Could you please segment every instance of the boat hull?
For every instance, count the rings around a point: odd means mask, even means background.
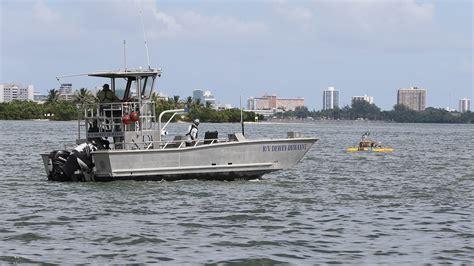
[[[146,175],[114,176],[96,176],[90,181],[102,182],[106,182],[120,180],[148,181],[167,181],[190,180],[197,180],[220,181],[252,180],[259,179],[265,174],[273,171],[263,170],[261,171],[230,171],[216,172],[202,173],[204,172],[196,173],[184,173],[168,174]]]
[[[106,150],[98,151],[93,154],[95,166],[91,181],[136,180],[164,180],[168,181],[190,179],[217,180],[256,179],[267,173],[292,167],[299,162],[317,140],[316,138],[297,138],[293,139],[261,140],[248,140],[236,142],[225,142],[193,147],[162,149],[140,150]],[[47,158],[42,157],[46,167]]]

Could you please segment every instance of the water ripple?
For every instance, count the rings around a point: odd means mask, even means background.
[[[0,165],[0,194],[2,198],[0,209],[0,263],[59,264],[123,264],[148,263],[152,264],[263,265],[368,264],[472,264],[474,260],[474,203],[474,192],[472,125],[421,125],[363,122],[321,122],[283,125],[253,124],[246,127],[248,136],[281,136],[282,132],[296,130],[322,139],[308,153],[301,163],[292,169],[268,174],[260,181],[216,182],[212,181],[146,182],[129,181],[105,183],[58,183],[46,181],[38,152],[56,149],[74,139],[77,122],[0,121]],[[383,142],[396,149],[392,154],[346,153],[344,149],[355,144],[360,134],[368,130],[377,131]],[[235,124],[204,124],[202,130],[217,130],[224,135],[240,128]],[[185,131],[186,124],[172,124],[173,129]],[[453,147],[452,140],[467,145]],[[17,143],[23,143],[19,150]]]

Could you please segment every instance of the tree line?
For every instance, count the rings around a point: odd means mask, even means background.
[[[440,108],[429,107],[422,111],[414,111],[403,105],[395,105],[391,111],[383,111],[375,105],[363,100],[355,100],[348,106],[327,110],[309,111],[307,107],[298,107],[293,111],[280,112],[274,115],[278,118],[295,118],[302,119],[310,117],[314,119],[353,120],[359,119],[417,123],[474,123],[474,113],[470,112],[463,113],[455,112],[449,112]],[[98,103],[98,99],[87,89],[83,88],[76,92],[73,101],[66,101],[62,100],[58,91],[54,89],[49,91],[44,104],[28,101],[16,101],[0,103],[0,120],[44,119],[57,120],[77,120],[79,110],[84,106]],[[215,110],[209,102],[203,103],[198,100],[193,100],[191,96],[183,99],[178,96],[174,96],[167,99],[160,98],[154,93],[151,100],[155,102],[156,114],[160,114],[164,110],[188,108],[189,112],[186,116],[174,118],[185,121],[190,121],[198,117],[203,122],[240,122],[240,109]],[[243,121],[254,121],[256,117],[261,121],[264,117],[251,112],[243,112]]]
[[[440,108],[429,107],[422,111],[414,111],[403,105],[395,105],[391,111],[381,111],[381,109],[374,104],[371,104],[363,100],[353,100],[350,106],[346,106],[342,108],[336,108],[328,110],[313,111],[309,111],[307,107],[298,107],[293,111],[288,111],[276,114],[276,118],[297,118],[302,119],[310,117],[314,119],[350,120],[362,119],[367,120],[376,120],[397,122],[406,123],[474,123],[474,113],[470,112],[461,113],[457,112],[450,112]]]
[[[59,91],[55,89],[49,90],[44,104],[40,104],[32,101],[20,101],[16,100],[9,102],[0,103],[0,120],[14,120],[37,119],[64,120],[74,120],[78,118],[78,112],[85,106],[97,104],[99,101],[91,92],[84,88],[76,92],[72,101],[65,101],[61,99]],[[194,101],[191,96],[181,100],[179,96],[174,96],[167,99],[160,98],[153,94],[151,100],[155,102],[156,114],[160,114],[163,110],[178,109],[189,109],[189,113],[185,116],[181,117],[176,117],[174,120],[190,121],[197,118],[202,122],[240,122],[241,118],[240,109],[235,109],[215,110],[209,102],[202,103],[198,100]],[[244,121],[254,121],[256,116],[260,119],[264,119],[253,112],[243,112],[243,117]]]
[[[59,91],[55,89],[48,91],[48,94],[44,104],[31,101],[22,101],[16,100],[9,102],[0,103],[0,120],[14,120],[37,119],[63,120],[73,120],[78,118],[78,106],[82,106],[88,103],[94,103],[98,100],[86,89],[82,87],[74,96],[73,101],[65,101],[61,99]]]
[[[162,99],[153,94],[151,100],[155,103],[156,113],[157,115],[163,111],[174,109],[189,109],[188,114],[181,120],[190,121],[197,118],[202,122],[240,122],[241,118],[241,110],[237,108],[218,110],[214,109],[209,102],[202,103],[199,99],[195,100],[190,96],[180,100],[180,96],[174,96],[167,99]],[[255,114],[254,112],[248,112],[246,111],[242,113],[242,117],[244,121],[254,121],[256,116],[259,119],[263,119],[263,116]]]

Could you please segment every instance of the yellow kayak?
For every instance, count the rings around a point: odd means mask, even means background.
[[[357,152],[362,151],[381,152],[385,153],[386,152],[393,152],[394,149],[392,148],[376,148],[364,147],[360,148],[356,147],[351,147],[347,149],[347,152]]]

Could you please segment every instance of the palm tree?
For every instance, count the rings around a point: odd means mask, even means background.
[[[86,88],[82,88],[78,91],[77,91],[74,97],[74,103],[81,105],[82,105],[94,102],[94,96],[90,93],[92,92],[88,91]]]
[[[197,106],[201,106],[202,104],[200,98],[197,98],[195,101],[195,105]]]
[[[180,101],[180,98],[179,100],[180,96],[178,95],[174,95],[176,96],[173,96],[172,100],[176,108],[177,106],[178,108],[178,105]]]
[[[60,98],[60,94],[58,90],[54,89],[52,89],[48,91],[48,95],[46,100],[45,103],[48,104],[54,104],[58,102],[59,102]]]
[[[151,101],[155,103],[156,103],[158,99],[158,94],[157,96],[156,92],[153,92],[151,96]]]
[[[188,96],[186,99],[186,104],[188,107],[192,107],[191,106],[193,102],[193,100],[191,96]]]

